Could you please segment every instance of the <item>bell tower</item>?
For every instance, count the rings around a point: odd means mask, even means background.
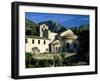
[[[42,24],[41,26],[40,24],[40,37],[43,37],[48,38],[48,32],[49,34],[48,30],[48,26],[46,24]]]

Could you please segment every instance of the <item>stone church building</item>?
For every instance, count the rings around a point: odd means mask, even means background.
[[[33,47],[34,48],[38,48],[38,49],[40,53],[49,52],[55,53],[66,52],[77,52],[78,51],[78,47],[79,43],[77,39],[78,37],[69,29],[59,34],[57,33],[51,32],[46,24],[42,24],[41,26],[40,24],[39,30],[39,34],[41,35],[37,36],[26,36],[25,43],[26,43],[26,47],[24,48],[26,48],[26,52],[32,52]]]

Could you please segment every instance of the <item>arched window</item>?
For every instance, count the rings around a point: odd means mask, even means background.
[[[46,44],[46,41],[44,39],[44,44]]]
[[[34,38],[32,41],[32,44],[34,44]]]
[[[38,40],[38,44],[40,44],[40,40]]]
[[[43,29],[42,27],[42,31],[43,33]]]
[[[48,37],[48,29],[45,29],[43,32],[43,37],[49,38]]]

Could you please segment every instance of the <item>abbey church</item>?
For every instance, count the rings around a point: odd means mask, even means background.
[[[39,36],[27,36],[26,34],[26,38],[25,41],[26,45],[25,49],[26,47],[26,52],[32,52],[32,48],[36,48],[34,47],[38,48],[39,52],[42,53],[48,52],[57,53],[67,52],[71,52],[73,53],[78,51],[78,47],[79,43],[78,40],[78,36],[77,36],[69,29],[59,34],[54,32],[51,32],[46,24],[43,24],[39,26]]]

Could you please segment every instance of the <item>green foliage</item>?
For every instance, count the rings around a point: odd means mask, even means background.
[[[47,48],[46,51],[47,52],[50,50]]]
[[[89,25],[83,25],[79,27],[79,34],[78,32],[79,40],[78,38],[80,46],[80,47],[78,52],[81,59],[82,57],[83,61],[87,62],[88,65],[89,63]]]
[[[55,67],[63,65],[62,64],[62,58],[60,56],[54,55],[54,59],[53,62],[54,60],[54,65]]]
[[[86,25],[81,25],[79,28],[80,32],[82,30],[89,30],[89,24],[84,24]]]
[[[89,24],[83,24],[85,25],[81,25],[79,28],[75,27],[71,28],[71,29],[78,37],[79,45],[78,52],[79,56],[77,56],[77,58],[82,59],[81,61],[83,61],[87,62],[88,65],[89,61]],[[75,57],[75,58],[76,58],[76,57]]]
[[[90,52],[89,51],[89,25],[87,23],[86,25],[82,25],[78,28],[74,27],[76,28],[72,28],[72,30],[77,36],[78,34],[78,38],[80,46],[79,52],[84,53]]]
[[[33,47],[32,50],[34,55],[35,54],[40,52],[40,51],[37,47]]]
[[[25,59],[27,69],[29,66],[30,68],[32,58],[32,54],[31,53],[26,53],[25,55]]]
[[[89,30],[85,30],[81,31],[79,40],[80,44],[80,48],[78,52],[80,55],[80,57],[83,57],[86,62],[89,63]]]
[[[66,55],[67,54],[61,54],[62,59],[64,59]]]
[[[41,60],[43,65],[41,66],[45,67],[48,67],[48,59],[43,59],[45,60]]]
[[[26,35],[31,35],[38,36],[39,34],[38,35],[39,31],[38,32],[39,29],[39,25],[35,23],[34,22],[27,19],[26,18],[25,23]]]

